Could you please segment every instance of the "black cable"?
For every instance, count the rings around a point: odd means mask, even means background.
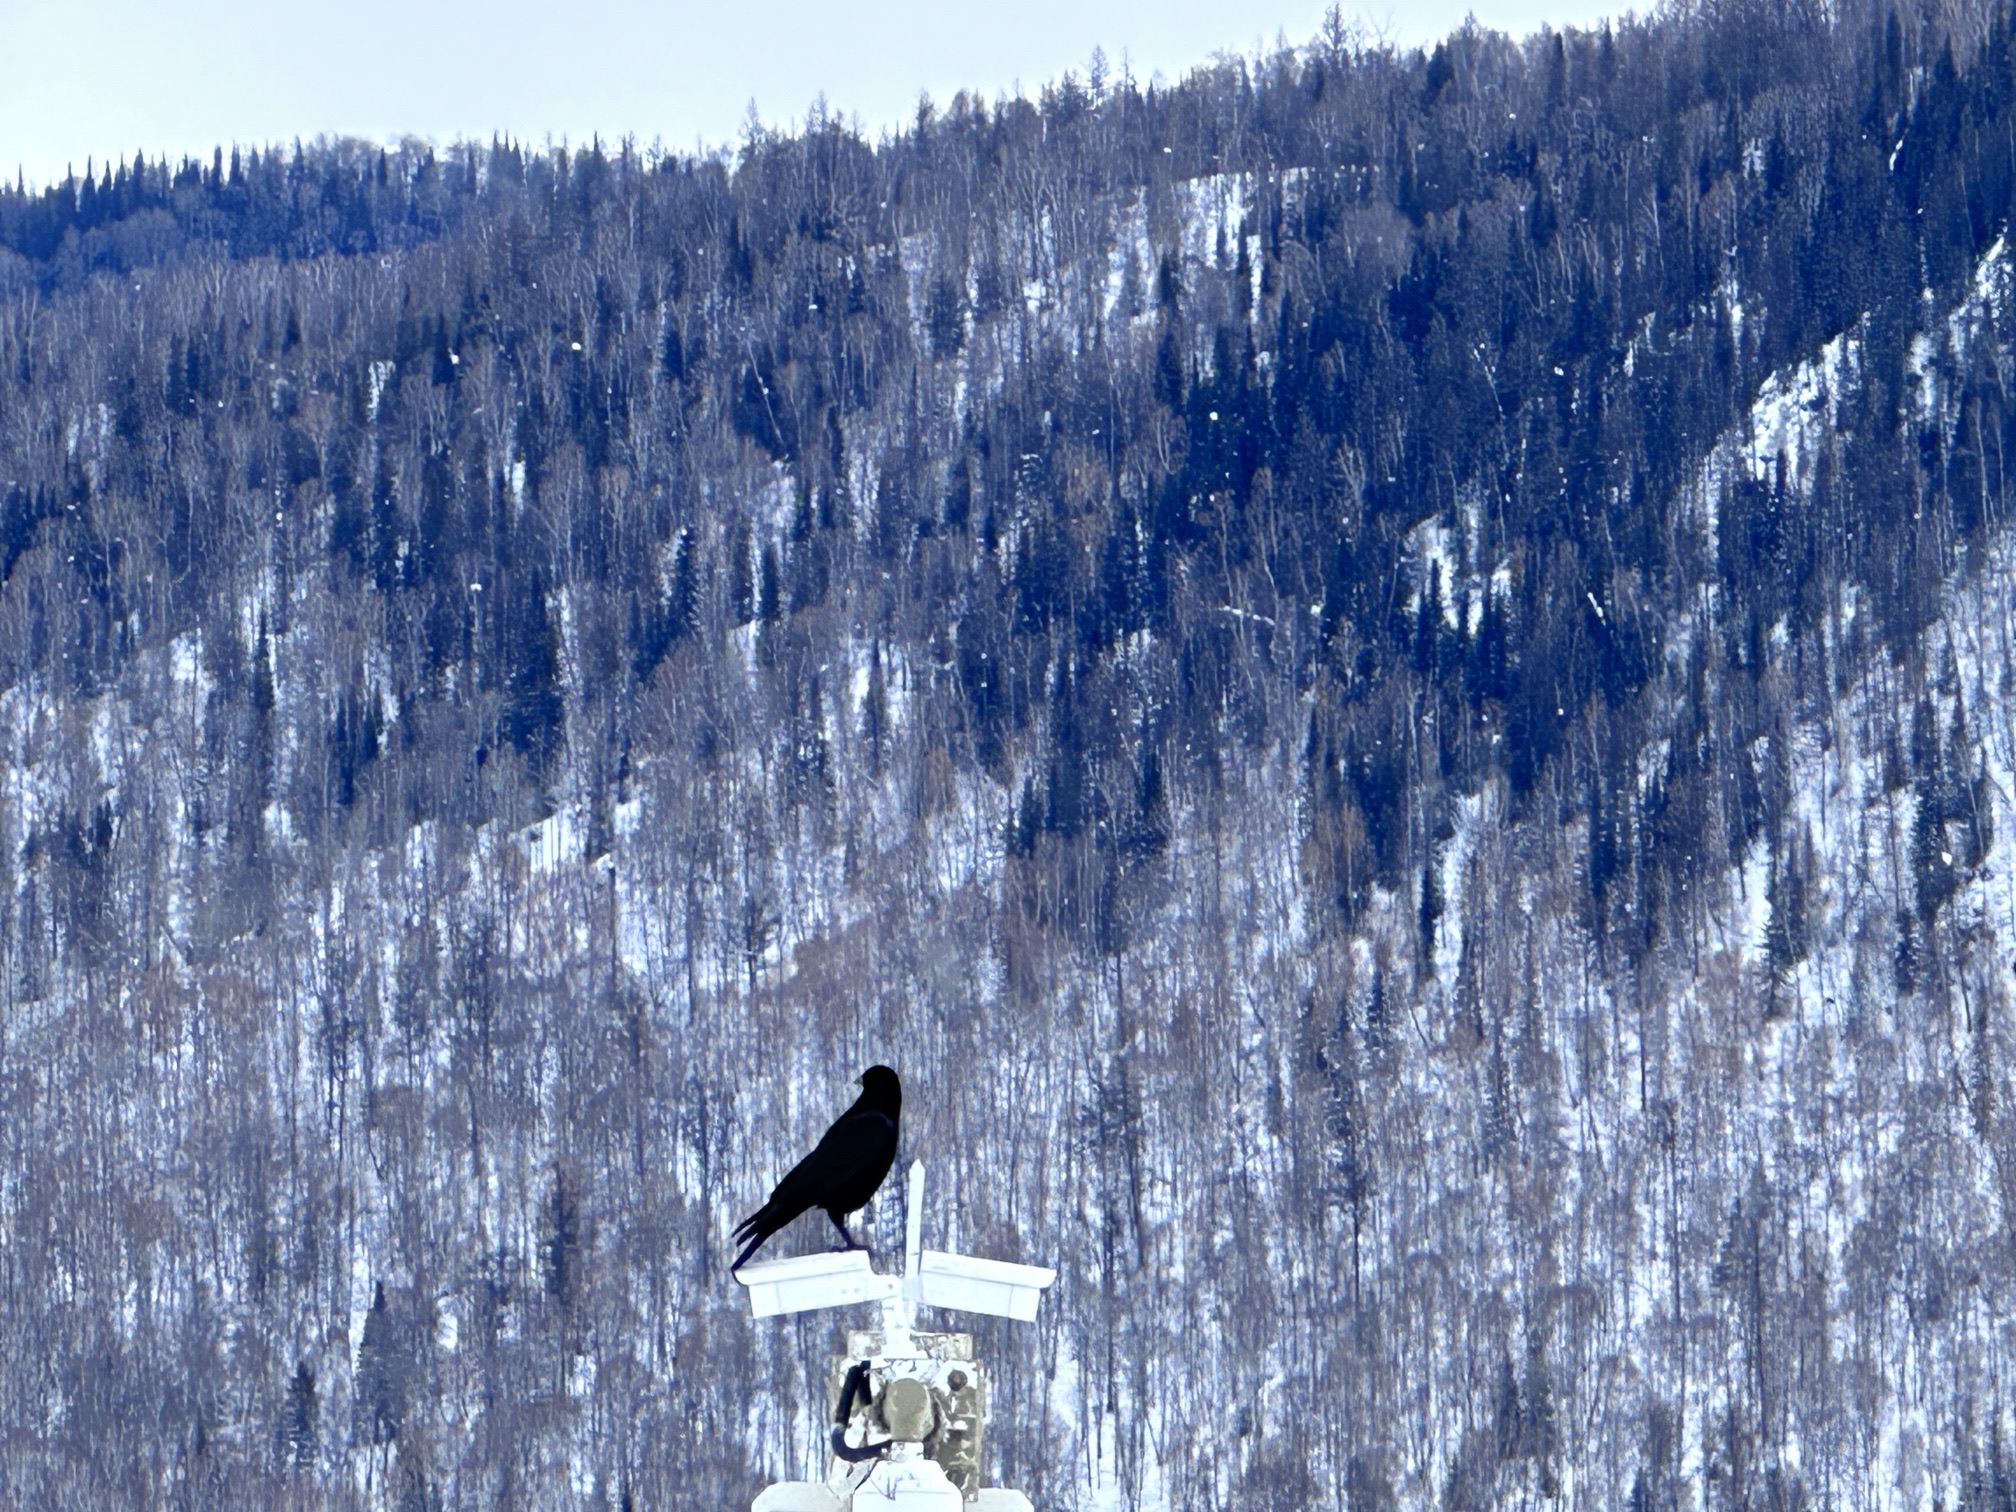
[[[833,1453],[843,1461],[852,1464],[883,1457],[893,1440],[857,1447],[847,1444],[845,1435],[857,1397],[865,1401],[868,1396],[868,1382],[871,1366],[869,1361],[863,1360],[850,1367],[844,1381],[835,1416],[836,1425],[831,1432],[830,1440]]]

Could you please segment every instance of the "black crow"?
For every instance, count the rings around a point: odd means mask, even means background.
[[[862,1094],[823,1136],[813,1151],[780,1180],[765,1204],[736,1227],[735,1241],[748,1241],[731,1268],[738,1271],[767,1239],[811,1208],[822,1208],[842,1235],[846,1249],[860,1248],[845,1226],[845,1217],[866,1205],[885,1179],[896,1154],[902,1090],[896,1071],[877,1064],[861,1075]]]

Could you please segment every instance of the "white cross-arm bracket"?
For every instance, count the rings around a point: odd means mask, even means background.
[[[921,1247],[924,1170],[919,1160],[909,1170],[904,1273],[900,1276],[875,1273],[865,1250],[833,1252],[746,1265],[734,1275],[748,1289],[753,1316],[759,1318],[873,1302],[904,1305],[905,1312],[919,1304],[1030,1321],[1034,1319],[1042,1292],[1056,1280],[1054,1269],[926,1250]]]

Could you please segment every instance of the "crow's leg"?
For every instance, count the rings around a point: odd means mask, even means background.
[[[827,1213],[830,1220],[839,1232],[843,1241],[839,1248],[842,1252],[866,1248],[857,1242],[847,1228],[840,1214],[828,1208]]]

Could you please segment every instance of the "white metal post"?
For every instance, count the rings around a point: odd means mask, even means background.
[[[914,1160],[908,1172],[906,1197],[904,1270],[899,1290],[881,1303],[883,1327],[883,1354],[898,1357],[910,1355],[914,1348],[912,1337],[922,1290],[921,1269],[924,1169],[922,1160]]]
[[[916,1159],[907,1172],[904,1257],[901,1274],[877,1273],[863,1249],[811,1255],[745,1265],[734,1277],[748,1290],[753,1316],[761,1318],[876,1302],[883,1327],[878,1345],[856,1336],[849,1353],[867,1359],[883,1384],[921,1381],[936,1390],[941,1375],[960,1382],[955,1370],[977,1371],[967,1335],[931,1334],[921,1344],[914,1331],[920,1306],[1028,1320],[1035,1318],[1039,1298],[1056,1278],[1052,1269],[922,1249],[924,1166]],[[755,1512],[867,1512],[961,1508],[968,1512],[1030,1512],[1030,1502],[1020,1491],[984,1487],[970,1503],[918,1441],[892,1438],[864,1480],[847,1477],[837,1459],[827,1482],[784,1482],[765,1489],[754,1502]]]

